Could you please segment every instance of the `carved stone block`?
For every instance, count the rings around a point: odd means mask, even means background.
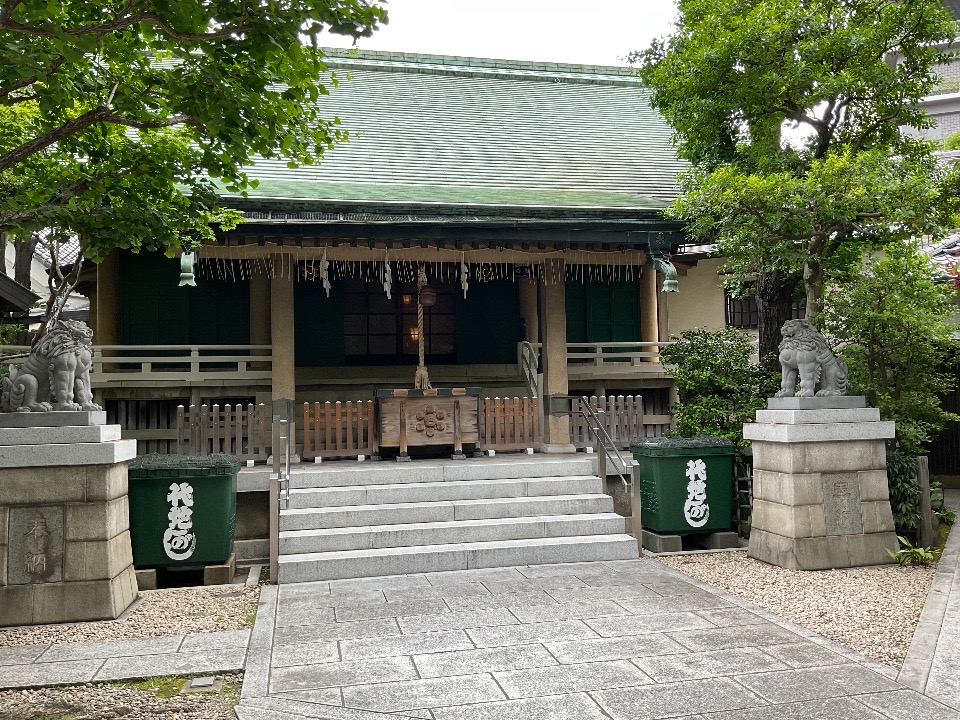
[[[856,473],[844,473],[838,474],[824,475],[823,480],[824,515],[827,535],[846,535],[863,533],[863,524],[861,512],[861,502],[858,479]]]
[[[53,582],[60,582],[63,578],[63,508],[58,506],[43,506],[39,507],[14,507],[9,510],[8,585],[14,585]]]

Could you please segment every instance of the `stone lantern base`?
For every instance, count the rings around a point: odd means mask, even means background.
[[[757,411],[757,423],[744,425],[744,438],[752,441],[754,464],[754,502],[748,556],[789,569],[815,570],[891,563],[886,551],[899,549],[888,494],[885,441],[894,436],[894,423],[881,421],[878,408],[868,408],[863,397],[770,398],[767,410]]]
[[[104,411],[88,412],[0,413],[0,626],[57,623],[117,618],[136,599],[137,589],[130,542],[127,491],[127,461],[136,456],[136,441],[120,439],[120,426],[107,425]]]

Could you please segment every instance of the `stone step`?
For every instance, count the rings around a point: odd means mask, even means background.
[[[434,545],[542,538],[617,534],[625,531],[624,517],[611,513],[564,515],[423,523],[286,531],[280,533],[280,555]]]
[[[581,455],[571,456],[520,455],[507,458],[496,457],[463,460],[421,461],[410,463],[399,463],[391,461],[352,463],[327,462],[312,466],[308,463],[302,463],[292,468],[290,485],[293,489],[361,486],[404,483],[429,483],[433,482],[554,477],[573,475],[593,475],[596,471],[596,460],[594,456]],[[258,469],[246,472],[269,475],[269,470]]]
[[[280,512],[280,531],[352,527],[368,525],[398,524],[556,515],[605,513],[614,511],[612,497],[601,494],[573,494],[542,497],[521,497],[371,505],[359,505],[325,508],[288,508]]]
[[[383,484],[379,485],[291,489],[288,507],[298,509],[339,507],[355,505],[370,505],[534,496],[589,494],[602,492],[602,484],[597,476],[589,475],[511,479],[472,480],[412,483]]]
[[[279,583],[287,583],[472,569],[561,563],[606,561],[636,559],[638,552],[636,541],[626,534],[524,539],[362,550],[284,555],[279,558]]]

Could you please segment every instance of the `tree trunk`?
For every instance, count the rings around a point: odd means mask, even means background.
[[[823,270],[822,265],[819,260],[809,259],[804,263],[803,278],[806,302],[806,309],[805,307],[806,318],[811,321],[821,313],[822,309],[823,283]]]
[[[759,356],[761,364],[769,370],[779,372],[779,344],[781,340],[781,327],[791,317],[794,293],[800,278],[798,274],[775,271],[758,274],[756,282],[756,297],[759,319]]]
[[[38,238],[35,233],[31,233],[24,237],[14,239],[15,256],[14,271],[14,280],[25,287],[30,288],[32,287],[31,269]]]
[[[5,276],[8,275],[6,264],[6,250],[8,238],[7,234],[0,230],[0,274]]]

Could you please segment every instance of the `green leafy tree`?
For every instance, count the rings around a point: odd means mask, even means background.
[[[779,376],[750,361],[755,348],[750,339],[744,332],[731,328],[718,331],[699,329],[685,331],[661,352],[664,361],[672,366],[667,370],[675,380],[680,400],[672,406],[677,435],[686,437],[702,434],[724,437],[743,446],[743,424],[754,420],[756,410],[765,406],[766,398],[771,397],[779,386]]]
[[[949,283],[940,282],[941,271],[932,264],[928,255],[911,243],[897,243],[887,247],[883,254],[871,258],[829,286],[825,298],[824,329],[842,344],[842,353],[851,373],[851,393],[866,395],[869,406],[879,407],[883,418],[896,421],[898,449],[910,455],[922,454],[924,446],[948,421],[960,419],[942,408],[940,398],[952,389],[953,377],[948,371],[948,363],[958,346],[952,335],[956,327],[950,320],[956,310],[953,300],[955,291]]]
[[[931,68],[947,59],[939,44],[954,38],[953,18],[938,0],[856,0],[783,3],[776,0],[680,0],[676,32],[633,56],[641,78],[652,91],[652,102],[675,130],[678,153],[693,164],[670,214],[689,223],[691,234],[700,241],[716,242],[727,257],[735,286],[755,276],[760,317],[761,358],[775,352],[797,282],[803,281],[809,317],[819,312],[826,273],[859,258],[864,247],[913,234],[937,234],[953,220],[956,175],[935,171],[930,146],[902,135],[901,127],[920,129],[930,125],[918,102],[939,80]]]
[[[49,227],[81,237],[85,256],[97,259],[114,247],[166,248],[212,236],[211,224],[237,222],[237,214],[217,209],[217,183],[234,192],[256,185],[244,170],[257,156],[286,158],[293,165],[317,162],[324,150],[347,137],[335,118],[326,118],[315,101],[338,81],[325,67],[318,45],[322,31],[360,36],[369,34],[386,19],[385,10],[371,0],[176,0],[125,0],[121,2],[0,0],[0,230],[15,234]]]

